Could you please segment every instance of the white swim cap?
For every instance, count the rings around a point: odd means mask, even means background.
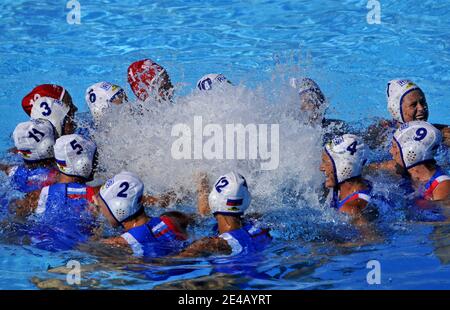
[[[108,82],[99,82],[87,88],[85,96],[85,100],[88,106],[95,121],[99,121],[102,116],[105,112],[105,110],[109,108],[113,102],[115,100],[125,93],[124,89],[117,85],[112,84]],[[123,100],[118,104],[124,103],[125,100],[121,99]],[[125,96],[122,98],[126,98]]]
[[[39,97],[34,103],[31,112],[31,119],[46,119],[50,121],[55,128],[58,136],[62,136],[62,129],[68,113],[70,109],[68,105],[59,100],[53,98],[47,97]]]
[[[409,93],[414,90],[421,89],[417,85],[410,80],[403,80],[395,79],[397,80],[392,80],[388,82],[387,87],[387,97],[388,109],[394,119],[398,121],[403,123],[405,122],[403,116],[402,107],[401,103],[403,98]]]
[[[199,90],[203,91],[207,91],[212,89],[214,84],[216,85],[221,84],[226,82],[231,84],[225,76],[221,74],[206,74],[208,75],[204,75],[197,83],[197,86]]]
[[[53,147],[55,143],[55,134],[53,125],[48,120],[42,119],[35,120],[31,120],[26,122],[19,123],[16,127],[13,134],[14,142],[19,154],[27,161],[37,161],[54,157],[54,152]]]
[[[93,163],[96,150],[96,146],[94,142],[90,141],[79,135],[75,134],[65,135],[57,139],[54,148],[55,157],[58,168],[64,174],[71,176],[86,178],[89,178],[92,173],[93,167]]]
[[[249,206],[251,201],[251,197],[245,178],[241,175],[234,172],[229,173],[220,177],[216,182],[208,198],[211,211],[214,214],[218,213],[223,214],[239,215],[244,213]]]
[[[143,195],[144,186],[143,183],[138,176],[130,172],[122,171],[106,182],[101,188],[99,194],[101,198],[109,210],[111,214],[118,223],[122,223],[142,210],[141,199]]]
[[[325,150],[332,161],[335,179],[338,184],[343,182],[351,178],[361,176],[363,165],[366,163],[367,149],[365,145],[360,138],[355,135],[349,134],[345,134],[335,138],[325,146]]]
[[[399,148],[401,157],[405,168],[408,169],[429,160],[433,160],[438,147],[442,141],[442,135],[440,131],[428,122],[422,121],[413,121],[400,125],[402,126],[394,133],[394,140],[397,144]]]

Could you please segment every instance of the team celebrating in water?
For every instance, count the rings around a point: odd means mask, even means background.
[[[44,84],[36,87],[22,99],[22,107],[30,117],[29,121],[18,124],[13,133],[15,148],[10,151],[19,155],[23,162],[18,165],[3,163],[0,168],[9,178],[13,188],[24,193],[24,198],[10,202],[10,210],[20,218],[15,227],[21,242],[51,251],[68,250],[94,239],[109,247],[120,248],[137,257],[193,257],[217,255],[246,255],[259,252],[271,242],[271,236],[263,224],[244,215],[251,202],[250,185],[241,174],[233,171],[220,176],[211,188],[208,175],[204,173],[198,178],[197,207],[199,216],[214,216],[218,225],[214,234],[189,243],[188,226],[195,222],[194,216],[177,211],[167,211],[156,217],[149,217],[145,210],[151,206],[165,206],[174,198],[169,195],[152,196],[145,194],[144,184],[136,174],[124,171],[112,177],[100,186],[89,186],[97,170],[97,148],[87,132],[80,130],[75,122],[76,108],[68,91],[59,85]],[[445,148],[450,145],[450,128],[445,125],[434,125],[427,122],[429,114],[424,92],[411,80],[392,80],[387,85],[388,108],[394,120],[380,122],[369,127],[366,133],[357,134],[341,131],[346,127],[344,121],[325,119],[323,106],[326,100],[317,83],[307,77],[293,84],[299,95],[299,109],[308,115],[308,125],[323,127],[323,133],[336,135],[324,144],[320,169],[325,175],[325,187],[331,190],[327,203],[338,212],[346,213],[355,225],[362,227],[376,217],[372,185],[363,175],[385,170],[407,180],[416,205],[425,209],[450,207],[450,178],[439,165],[435,157],[440,147]],[[174,89],[167,72],[163,67],[148,58],[131,64],[128,69],[128,81],[135,96],[142,102],[150,100],[157,102],[172,101]],[[87,88],[85,98],[93,118],[93,131],[100,125],[105,112],[113,106],[128,103],[128,97],[122,87],[101,81]],[[380,144],[391,141],[390,160],[366,164],[370,150],[367,145]],[[214,88],[232,84],[222,74],[207,74],[197,83],[198,91],[210,91]],[[103,237],[98,218],[103,218],[113,227],[123,228],[122,235]],[[333,132],[333,124],[344,124],[338,132]]]

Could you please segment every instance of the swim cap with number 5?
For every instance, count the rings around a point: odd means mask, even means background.
[[[96,146],[95,143],[77,134],[72,134],[63,136],[56,140],[54,147],[55,159],[58,167],[61,172],[66,175],[84,178],[89,178],[92,174],[94,158],[96,150]]]

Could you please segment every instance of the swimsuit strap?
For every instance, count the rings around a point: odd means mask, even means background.
[[[439,167],[434,174],[430,179],[425,185],[425,190],[422,196],[426,199],[432,199],[434,191],[439,184],[445,181],[450,180],[450,176],[447,176]]]

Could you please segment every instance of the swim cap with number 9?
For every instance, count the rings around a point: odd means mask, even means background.
[[[395,133],[394,140],[398,145],[403,163],[405,168],[408,169],[429,160],[433,160],[437,150],[442,141],[442,135],[440,131],[428,122],[422,121],[414,121],[403,124]]]

